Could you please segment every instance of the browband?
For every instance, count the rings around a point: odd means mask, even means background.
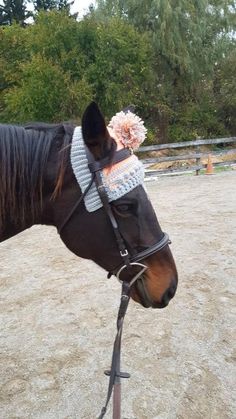
[[[131,156],[133,154],[132,150],[128,149],[129,148],[125,148],[115,152],[112,158],[109,156],[97,161],[93,159],[89,159],[88,167],[92,173],[102,170],[107,167],[109,167],[109,166],[120,162]],[[91,154],[87,147],[86,146],[87,156]]]

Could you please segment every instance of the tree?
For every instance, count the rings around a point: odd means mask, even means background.
[[[16,24],[5,28],[0,28],[0,120],[7,122],[25,122],[31,120],[57,121],[71,119],[78,119],[88,102],[93,99],[92,86],[87,82],[85,72],[83,68],[84,57],[79,51],[78,42],[76,32],[79,24],[65,12],[53,12],[39,13],[36,23],[23,28]]]
[[[19,65],[28,59],[30,54],[27,47],[27,42],[28,28],[23,28],[15,23],[12,25],[4,27],[0,27],[0,87],[1,97],[4,91],[8,89],[17,84],[21,77],[21,71]]]
[[[222,54],[218,47],[222,45],[222,38],[228,38],[231,31],[235,30],[236,23],[234,18],[235,16],[236,5],[235,0],[199,0],[194,2],[187,0],[117,0],[113,1],[109,0],[98,0],[98,7],[97,12],[100,19],[115,16],[119,16],[133,24],[137,27],[139,31],[148,32],[155,49],[158,62],[162,64],[162,69],[163,73],[172,75],[174,85],[178,78],[183,76],[186,84],[189,80],[189,86],[195,80],[200,78],[202,73],[213,71],[214,63],[216,59],[216,53]]]
[[[34,7],[37,12],[41,11],[58,10],[65,10],[69,13],[71,5],[73,5],[74,1],[64,0],[33,0]]]
[[[62,68],[64,72],[69,72],[74,81],[83,78],[86,70],[86,54],[89,54],[88,48],[84,53],[84,47],[81,46],[80,25],[73,17],[68,15],[67,11],[58,11],[54,10],[49,12],[39,12],[35,19],[35,24],[31,25],[28,35],[28,48],[31,52],[32,55],[39,54],[43,55],[47,59],[51,60]]]
[[[4,116],[11,115],[11,119],[15,122],[39,121],[52,122],[58,122],[62,120],[77,119],[82,112],[86,105],[92,98],[92,94],[91,89],[86,80],[82,80],[73,82],[70,78],[69,74],[65,74],[59,66],[39,55],[32,57],[32,60],[27,63],[22,64],[21,68],[22,72],[22,76],[19,85],[13,87],[5,93],[4,97],[5,107]]]
[[[214,83],[214,88],[217,105],[217,114],[218,118],[234,136],[236,132],[236,86],[235,82],[236,66],[236,43],[233,43],[231,48],[229,52],[222,62],[218,64],[215,72]]]
[[[31,16],[32,14],[31,12],[27,11],[26,2],[26,0],[3,0],[3,5],[0,5],[0,25],[11,25],[14,21],[22,26],[25,26],[25,22],[27,18]]]
[[[147,102],[146,91],[152,90],[152,73],[150,63],[152,59],[152,52],[146,34],[142,35],[131,25],[117,18],[113,18],[108,22],[99,22],[91,16],[84,19],[79,26],[79,42],[84,54],[86,58],[86,73],[89,83],[94,87],[95,97],[108,118],[119,110],[131,103],[135,102],[137,109],[144,111]]]
[[[126,0],[102,1],[103,5],[110,7],[103,9],[91,9],[84,19],[78,22],[66,10],[62,11],[55,10],[37,13],[33,24],[23,27],[16,23],[0,28],[0,120],[22,122],[34,119],[57,121],[61,119],[78,119],[89,100],[95,99],[99,104],[108,118],[130,103],[135,103],[137,112],[144,118],[149,130],[149,138],[163,142],[185,140],[200,136],[213,136],[235,133],[235,47],[235,40],[232,13],[226,0],[226,9],[222,10],[223,0],[210,1],[208,9],[204,9],[205,0],[199,2],[151,0],[140,1]],[[141,8],[133,16],[131,7]]]
[[[158,135],[162,141],[183,139],[200,132],[204,136],[200,107],[204,108],[205,121],[212,127],[208,130],[214,135],[214,125],[216,133],[221,131],[222,126],[216,123],[217,106],[214,102],[213,86],[211,82],[216,70],[216,64],[224,60],[227,49],[235,33],[235,0],[200,0],[196,2],[185,0],[98,0],[97,17],[103,21],[109,21],[112,17],[117,16],[133,24],[140,32],[148,34],[154,53],[153,75],[156,79],[156,88],[148,93],[149,109],[153,126],[158,126]],[[209,109],[209,118],[207,118],[206,109]],[[184,112],[186,118],[182,117]],[[192,110],[192,117],[189,111]]]
[[[98,22],[90,16],[79,22],[62,12],[51,11],[46,13],[40,12],[34,24],[21,31],[25,34],[25,46],[27,53],[22,53],[22,58],[17,56],[13,60],[12,64],[15,70],[11,76],[10,62],[3,60],[3,72],[5,79],[5,87],[3,91],[3,102],[5,111],[1,114],[6,121],[10,116],[19,122],[31,119],[41,119],[54,121],[59,119],[78,118],[86,101],[94,99],[99,103],[108,118],[127,105],[134,102],[144,114],[147,102],[146,91],[152,91],[152,75],[150,63],[152,53],[145,35],[139,34],[137,30],[127,23],[115,18],[108,24]],[[3,40],[7,41],[7,34],[17,28],[10,27],[8,31],[3,31]],[[2,42],[5,46],[2,56],[7,52],[7,42]],[[16,33],[16,39],[22,37],[22,32]],[[16,53],[12,51],[12,58]]]

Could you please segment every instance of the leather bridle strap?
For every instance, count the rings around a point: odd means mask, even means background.
[[[151,246],[143,251],[139,252],[138,254],[131,257],[131,262],[136,262],[145,259],[145,258],[150,256],[155,253],[160,251],[165,248],[168,244],[171,244],[171,242],[167,233],[163,233],[163,236],[161,240],[152,246]]]
[[[124,263],[127,267],[130,265],[130,257],[124,241],[119,229],[116,219],[112,211],[111,206],[109,202],[105,188],[102,182],[101,173],[102,172],[99,171],[95,172],[95,182],[97,186],[97,189],[105,210],[110,220],[115,236],[117,244],[119,251]]]
[[[95,175],[93,174],[89,183],[85,190],[80,197],[76,202],[69,213],[66,217],[63,222],[58,228],[58,232],[60,235],[62,230],[71,218],[76,210],[84,199],[86,195],[90,189],[94,181]]]
[[[130,257],[130,262],[131,266],[134,262],[139,262],[155,253],[160,251],[166,247],[167,245],[171,244],[171,239],[170,241],[169,236],[167,233],[163,233],[163,236],[161,240],[153,245],[142,251]],[[120,280],[119,275],[120,277],[121,272],[126,268],[126,265],[120,265],[108,273],[108,278],[109,278],[113,275],[114,275]]]
[[[95,176],[95,181],[97,189],[99,195],[104,208],[110,220],[114,233],[119,251],[125,265],[128,267],[130,266],[130,256],[122,236],[119,230],[119,228],[111,207],[103,181],[101,173],[103,168],[108,166],[110,161],[110,164],[114,164],[119,162],[127,158],[131,155],[131,151],[128,149],[122,149],[114,153],[112,160],[107,158],[97,161],[94,160],[94,158],[89,149],[86,149],[88,161],[90,161],[88,165],[93,176]]]
[[[101,413],[98,419],[103,419],[106,413],[107,408],[114,388],[114,396],[113,417],[120,417],[120,378],[128,378],[131,376],[127,373],[121,372],[120,369],[121,346],[121,342],[123,326],[124,319],[128,306],[130,298],[130,290],[131,286],[130,283],[124,282],[122,284],[122,289],[120,305],[117,318],[117,332],[116,337],[114,342],[112,359],[111,368],[109,371],[105,371],[105,375],[109,375],[109,382],[106,402],[104,407],[102,408]],[[115,400],[116,393],[115,390],[119,391],[118,396],[118,400]]]
[[[100,160],[93,160],[95,159],[87,147],[86,151],[89,162],[88,166],[91,172],[101,171],[105,168],[118,163],[126,159],[132,155],[132,150],[125,148],[122,149],[114,152],[112,158],[109,156],[104,158]]]

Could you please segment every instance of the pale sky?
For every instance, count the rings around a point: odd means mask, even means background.
[[[71,12],[74,13],[74,12],[78,12],[80,16],[81,16],[87,12],[90,4],[95,4],[95,0],[75,0],[74,3],[74,4],[71,8]]]
[[[96,0],[75,0],[74,3],[74,4],[71,8],[72,13],[78,12],[80,17],[82,17],[88,10],[89,5],[91,4],[95,4],[96,2]],[[0,0],[0,4],[3,4],[3,2],[4,1]],[[28,8],[32,10],[32,9],[28,4]]]

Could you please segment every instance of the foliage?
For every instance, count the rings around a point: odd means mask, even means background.
[[[232,0],[201,0],[194,2],[187,0],[98,0],[97,19],[108,20],[113,16],[117,16],[131,23],[141,31],[147,33],[153,48],[154,57],[154,69],[157,88],[148,94],[149,108],[152,112],[152,126],[158,126],[157,135],[161,141],[174,140],[182,140],[201,135],[205,136],[220,135],[229,128],[223,119],[219,119],[218,106],[212,80],[215,76],[219,63],[223,63],[226,58],[229,48],[233,42],[235,31],[235,15],[236,3]],[[224,76],[228,77],[225,71]]]
[[[91,16],[80,23],[66,14],[53,11],[49,13],[40,13],[36,20],[35,24],[23,29],[10,27],[1,32],[2,39],[1,64],[3,68],[2,95],[2,119],[20,122],[36,119],[48,121],[69,118],[79,118],[86,103],[93,98],[99,103],[107,116],[111,117],[116,111],[134,101],[140,108],[145,96],[139,85],[145,86],[148,82],[150,49],[144,35],[140,35],[133,27],[126,23],[115,19],[108,24],[98,23]],[[15,51],[10,51],[11,60],[4,60],[7,49],[7,43],[9,39],[20,45]],[[16,39],[11,37],[12,33],[16,35]],[[13,72],[13,66],[18,70]]]
[[[31,13],[27,11],[26,2],[26,0],[2,0],[2,6],[0,3],[0,25],[10,25],[14,23],[15,22],[23,26],[25,25],[25,21],[30,15],[31,17]]]
[[[145,36],[140,34],[130,25],[118,19],[115,18],[106,23],[99,23],[93,19],[85,19],[80,28],[83,39],[84,54],[89,45],[89,59],[87,62],[87,76],[89,81],[93,86],[95,94],[95,98],[102,108],[107,116],[110,117],[119,110],[133,102],[140,108],[145,99],[145,86],[149,83],[150,75],[151,50]]]
[[[5,107],[4,102],[4,92],[13,87],[20,81],[21,77],[21,71],[19,66],[21,62],[29,57],[29,53],[27,49],[26,43],[27,37],[27,32],[20,25],[14,24],[15,25],[4,27],[0,27],[0,120],[5,120],[2,113]],[[11,120],[8,116],[6,120]]]
[[[70,79],[69,75],[64,73],[60,67],[40,55],[35,55],[29,63],[25,63],[21,65],[22,75],[20,85],[14,87],[8,91],[5,95],[6,112],[10,114],[15,122],[29,121],[38,120],[36,121],[56,122],[70,118],[74,118],[78,117],[92,96],[90,88],[84,80],[74,82]]]
[[[70,3],[66,0],[31,0],[34,4],[34,23],[25,26],[26,14],[17,20],[18,24],[6,19],[2,6],[0,10],[0,18],[4,16],[4,22],[0,23],[0,120],[5,121],[25,122],[33,119],[51,121],[71,119],[79,120],[84,107],[92,99],[96,100],[108,119],[124,107],[131,103],[135,104],[137,113],[144,118],[149,129],[148,142],[184,141],[199,137],[211,137],[234,134],[236,129],[236,103],[235,78],[236,67],[235,24],[235,0],[201,0],[194,2],[187,0],[98,0],[98,8],[90,8],[90,12],[79,22],[69,12]],[[10,4],[20,4],[24,6],[24,0],[12,0]],[[5,6],[10,0],[4,0]]]
[[[69,12],[70,8],[70,7],[74,2],[75,1],[61,0],[32,0],[34,7],[35,11],[38,12],[44,10],[42,11],[57,10],[63,10]]]
[[[236,129],[236,85],[235,81],[236,67],[236,45],[234,45],[230,51],[225,59],[220,62],[215,73],[214,84],[215,96],[217,103],[217,110],[218,118],[225,126],[231,133],[235,135]]]

